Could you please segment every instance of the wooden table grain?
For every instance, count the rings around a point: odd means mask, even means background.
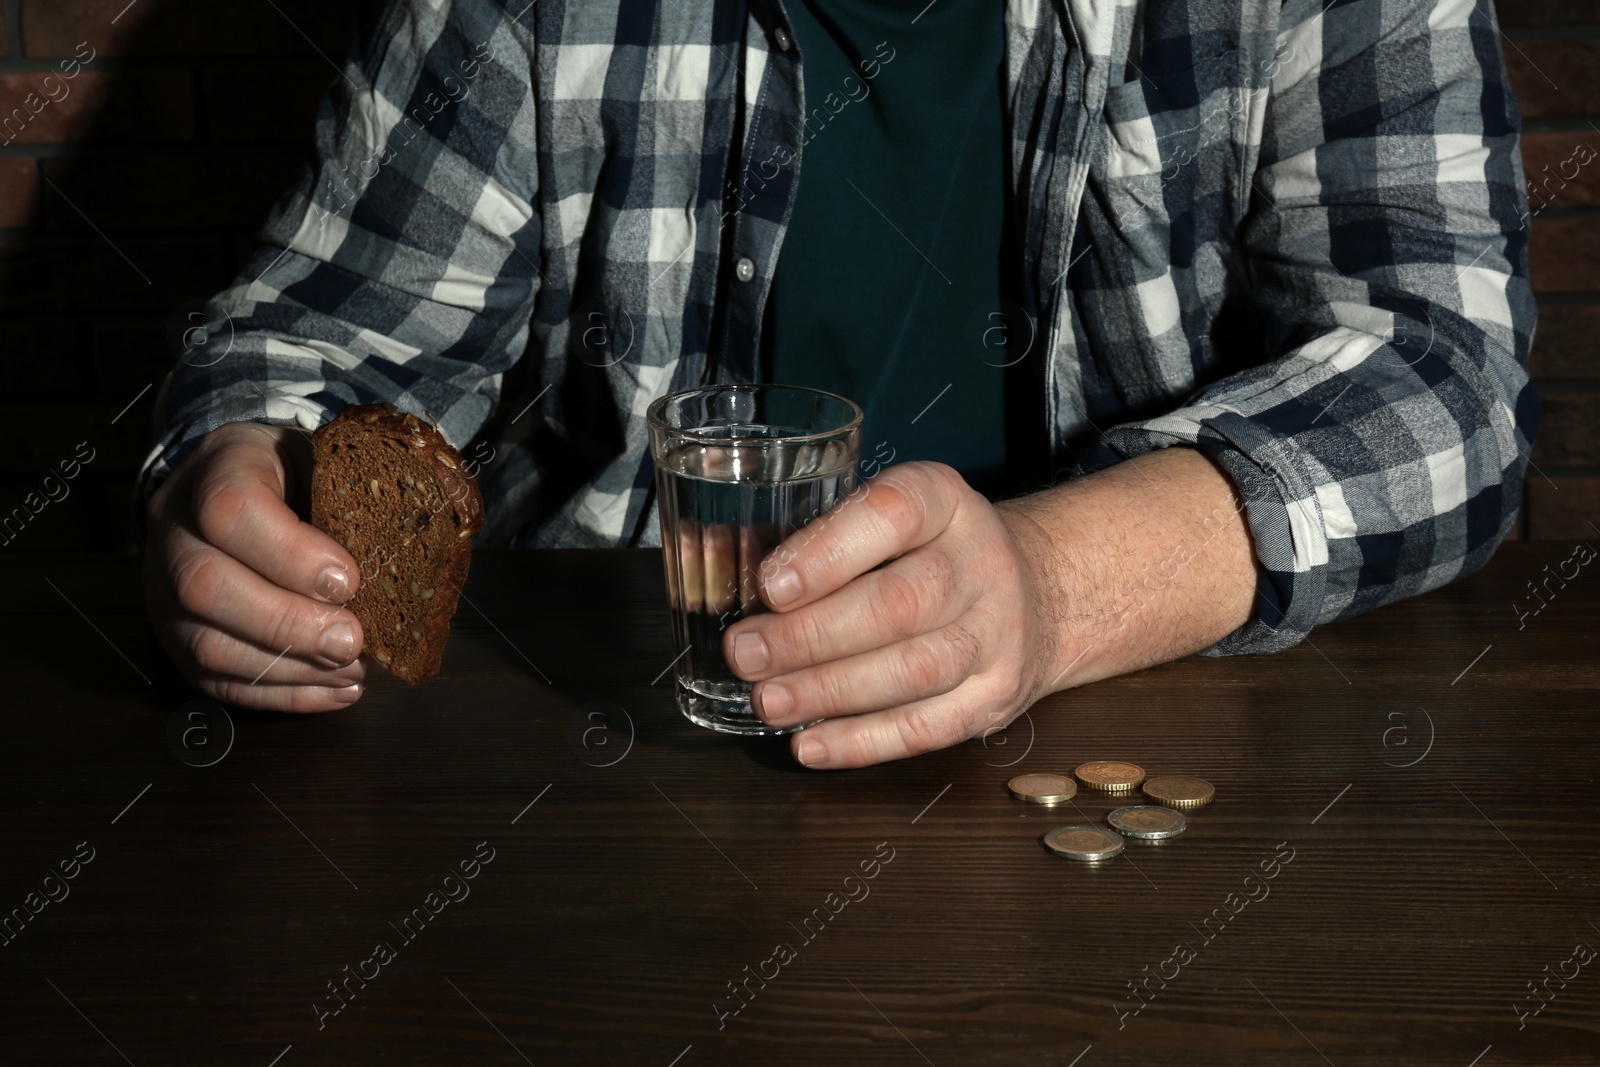
[[[692,727],[674,711],[659,556],[649,551],[479,553],[440,678],[413,690],[382,676],[355,709],[322,715],[187,715],[188,693],[154,645],[132,560],[56,556],[2,558],[4,722],[0,903],[0,1064],[334,1064],[875,1065],[1596,1064],[1600,1055],[1600,819],[1597,714],[1600,570],[1569,544],[1510,543],[1479,576],[1322,630],[1293,651],[1267,658],[1191,659],[1046,699],[1003,734],[916,759],[849,773],[811,773],[792,764],[782,743],[732,740]],[[1090,867],[1050,856],[1038,839],[1058,824],[1099,820],[1118,802],[1091,794],[1053,810],[1012,801],[1006,779],[1110,756],[1213,781],[1217,802],[1192,814],[1188,835]]]

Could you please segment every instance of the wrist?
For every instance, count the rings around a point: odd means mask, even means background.
[[[999,507],[1032,573],[1036,617],[1046,621],[1047,644],[1041,644],[1041,695],[1169,661],[1209,647],[1249,619],[1255,598],[1255,559],[1241,501],[1228,475],[1193,448],[1176,447],[1145,455]]]
[[[1042,493],[997,504],[996,509],[1011,538],[1016,553],[1023,566],[1028,599],[1025,609],[1035,637],[1031,651],[1034,674],[1031,681],[1030,702],[1080,682],[1075,673],[1093,644],[1084,640],[1074,622],[1074,615],[1080,609],[1081,597],[1076,591],[1074,578],[1082,569],[1071,560],[1071,542],[1061,537]]]

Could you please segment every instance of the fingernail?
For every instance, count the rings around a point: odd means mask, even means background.
[[[780,607],[798,598],[801,593],[801,584],[797,572],[792,568],[784,566],[776,569],[765,581],[765,590],[768,603],[774,607]]]
[[[797,739],[796,750],[796,758],[803,765],[809,767],[817,766],[825,759],[826,751],[822,743],[801,733]]]
[[[347,705],[356,702],[361,696],[364,688],[359,684],[343,688],[331,690],[331,695],[334,700]]]
[[[337,669],[336,676],[339,680],[349,684],[363,682],[368,672],[365,656],[358,656],[351,662]]]
[[[330,566],[321,572],[316,582],[314,590],[315,594],[328,602],[342,604],[351,597],[348,573],[342,567]]]
[[[737,634],[733,639],[732,648],[735,664],[743,674],[749,675],[763,671],[768,665],[769,655],[766,643],[760,635],[751,630]]]
[[[792,709],[793,703],[792,695],[784,686],[768,683],[762,688],[760,701],[763,717],[769,721],[783,717]]]
[[[355,657],[355,637],[353,629],[348,623],[338,622],[325,629],[320,640],[320,652],[328,660],[338,666],[343,666],[351,662]]]

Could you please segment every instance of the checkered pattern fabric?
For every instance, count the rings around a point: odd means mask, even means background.
[[[1211,652],[1269,651],[1293,645],[1315,625],[1440,585],[1481,565],[1513,523],[1539,410],[1525,370],[1533,328],[1516,105],[1508,92],[1492,5],[1464,0],[1006,0],[1005,19],[1014,191],[1058,478],[1180,443],[1205,449],[1238,483],[1260,563],[1260,611]],[[762,310],[794,198],[807,110],[780,0],[397,0],[350,55],[318,116],[316,159],[269,220],[247,270],[210,304],[209,336],[180,359],[157,406],[160,439],[143,472],[147,492],[212,428],[242,419],[316,428],[348,403],[385,400],[433,417],[450,440],[465,446],[504,401],[518,412],[483,476],[492,518],[479,543],[534,546],[656,543],[645,414],[649,401],[674,387],[755,377]],[[520,358],[530,360],[529,395],[501,398],[501,375]]]

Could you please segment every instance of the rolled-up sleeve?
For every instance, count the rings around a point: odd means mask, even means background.
[[[144,499],[206,433],[228,422],[248,421],[316,428],[349,403],[390,401],[435,418],[446,437],[460,448],[486,422],[497,401],[501,375],[523,354],[537,284],[540,221],[534,209],[538,168],[532,84],[534,45],[525,0],[460,0],[440,6],[419,1],[389,4],[381,21],[353,47],[318,114],[314,155],[297,185],[271,214],[248,264],[231,287],[212,299],[187,336],[184,354],[164,383],[156,414],[160,436],[139,477]]]
[[[1285,5],[1278,54],[1296,57],[1276,70],[1268,96],[1254,204],[1239,244],[1274,359],[1206,386],[1173,413],[1109,429],[1086,469],[1179,443],[1199,447],[1229,473],[1239,490],[1259,561],[1260,592],[1254,617],[1207,653],[1271,652],[1294,645],[1315,626],[1443,585],[1482,566],[1514,523],[1540,410],[1525,368],[1536,319],[1527,263],[1526,197],[1518,145],[1520,117],[1508,88],[1492,6],[1463,0],[1360,0],[1335,5],[1292,1]]]

